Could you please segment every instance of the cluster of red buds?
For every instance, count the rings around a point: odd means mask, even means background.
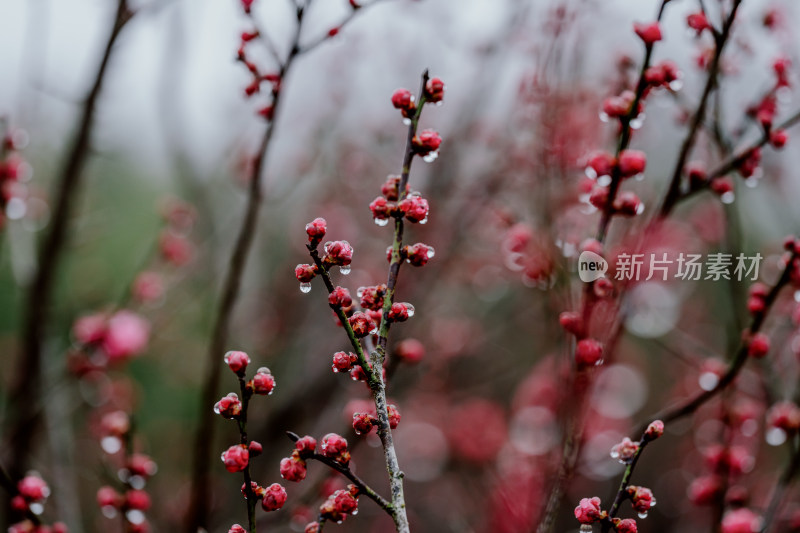
[[[243,472],[245,482],[241,490],[247,501],[261,501],[261,506],[264,511],[276,511],[283,507],[287,498],[286,490],[277,482],[265,487],[250,479],[250,460],[260,455],[264,449],[259,442],[248,439],[246,433],[247,411],[250,399],[254,395],[271,395],[275,387],[275,380],[268,368],[264,367],[259,368],[250,380],[246,380],[246,372],[251,360],[247,353],[240,351],[229,351],[224,355],[224,360],[229,369],[238,377],[242,399],[235,393],[229,393],[218,401],[214,406],[214,412],[224,418],[236,421],[240,431],[241,441],[222,452],[221,459],[227,471],[232,473]],[[230,532],[245,531],[240,525],[236,524],[230,528]],[[248,504],[248,513],[251,508]]]
[[[427,223],[429,211],[429,202],[418,193],[410,193],[407,188],[401,195],[398,190],[399,179],[395,176],[389,176],[382,189],[382,194],[370,203],[369,207],[375,223],[380,226],[385,226],[391,218],[400,219],[404,218],[410,222],[423,224]]]
[[[379,422],[376,416],[372,413],[355,412],[353,415],[352,424],[353,429],[356,435],[364,435],[369,433],[377,426]],[[401,417],[399,410],[394,404],[388,404],[387,408],[389,423],[391,429],[395,429],[399,424]]]
[[[247,50],[249,44],[261,37],[260,33],[256,30],[242,32],[240,38],[240,43],[237,52],[237,60],[243,64],[251,75],[251,80],[244,90],[245,96],[249,98],[261,92],[263,83],[270,84],[271,103],[275,101],[275,99],[280,91],[282,79],[279,73],[273,72],[263,72],[258,66],[250,57]],[[274,104],[270,103],[260,107],[257,114],[269,122],[274,118]],[[242,5],[245,14],[250,15],[252,0],[243,0]]]
[[[31,519],[26,519],[10,525],[8,529],[8,533],[68,533],[68,528],[64,523],[58,522],[48,525],[42,524],[38,517],[43,511],[46,501],[50,494],[50,490],[46,482],[36,472],[30,472],[16,484],[16,491],[11,500],[10,505],[12,512],[33,517],[37,517],[35,522]]]

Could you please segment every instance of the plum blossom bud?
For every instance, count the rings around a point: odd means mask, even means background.
[[[233,419],[239,416],[242,410],[242,405],[238,396],[236,393],[231,393],[220,399],[214,406],[214,412],[224,417],[224,418]]]
[[[634,216],[641,213],[643,210],[643,204],[637,195],[630,191],[624,191],[619,194],[613,205],[614,209],[619,215],[626,216]]]
[[[444,83],[439,77],[435,77],[427,81],[425,88],[425,93],[427,100],[434,103],[441,102],[443,99],[445,87]]]
[[[614,526],[614,530],[618,533],[638,533],[638,528],[635,520],[630,518],[624,519],[614,518],[613,521]]]
[[[128,490],[125,495],[125,508],[143,511],[147,511],[151,505],[151,500],[149,494],[143,490]]]
[[[296,449],[291,457],[283,458],[280,463],[280,473],[282,477],[288,481],[299,482],[306,478],[307,472],[307,466],[305,460],[301,459]]]
[[[305,264],[298,264],[295,269],[295,273],[296,279],[302,283],[308,283],[317,275],[317,270],[315,265]]]
[[[250,454],[250,457],[257,457],[263,453],[263,448],[262,444],[256,441],[251,441],[248,445],[248,450]]]
[[[103,486],[97,491],[96,498],[99,507],[104,508],[116,508],[120,506],[122,501],[122,496],[113,488],[109,486]]]
[[[398,201],[400,194],[399,190],[401,181],[401,176],[395,175],[389,175],[381,188],[381,194],[389,201]],[[405,193],[407,193],[409,189],[409,185],[406,185]]]
[[[308,236],[309,242],[313,246],[318,245],[325,236],[327,228],[327,221],[323,218],[316,218],[305,226],[305,230]]]
[[[616,164],[616,159],[611,153],[604,151],[598,151],[591,155],[587,165],[593,172],[596,177],[611,175]]]
[[[423,223],[427,220],[429,209],[429,205],[427,200],[419,196],[414,195],[406,198],[399,204],[399,208],[408,220],[413,223]]]
[[[607,187],[599,185],[596,185],[592,190],[589,197],[589,203],[593,206],[598,209],[604,209],[608,201],[609,191]]]
[[[415,97],[408,89],[396,89],[392,95],[391,100],[394,107],[404,112],[404,115],[409,114],[415,110]]]
[[[320,525],[319,522],[315,521],[310,523],[305,526],[304,533],[319,533],[320,529]]]
[[[387,405],[387,410],[390,428],[395,429],[398,425],[401,418],[400,412],[396,406],[392,404]]]
[[[254,3],[254,0],[241,0],[241,4],[243,9],[245,13],[249,14],[251,11],[252,4]]]
[[[24,501],[31,503],[44,501],[50,495],[50,490],[46,482],[37,475],[33,474],[29,474],[19,481],[17,485],[17,490],[20,496],[26,500]]]
[[[634,23],[634,31],[648,47],[658,41],[662,40],[662,34],[659,22],[655,21],[656,22],[644,23]]]
[[[275,385],[275,380],[269,369],[265,367],[260,367],[251,382],[254,393],[260,395],[269,395],[273,392]]]
[[[295,447],[302,458],[312,456],[316,449],[316,441],[313,437],[309,436],[305,436],[298,439],[295,443]]]
[[[160,252],[165,261],[176,266],[182,266],[188,263],[192,259],[194,252],[191,242],[183,236],[176,235],[168,231],[164,231],[161,235],[159,242]]]
[[[766,334],[760,333],[756,333],[750,340],[748,347],[748,355],[753,358],[760,359],[764,357],[768,353],[770,346],[769,338]]]
[[[790,401],[785,401],[774,404],[767,413],[767,424],[769,427],[778,428],[791,435],[800,430],[800,407]]]
[[[433,247],[423,243],[416,243],[412,245],[404,247],[402,255],[406,258],[407,262],[413,266],[418,267],[424,266],[434,256],[435,252]]]
[[[389,321],[394,322],[404,322],[414,315],[414,307],[408,303],[394,302],[391,307],[388,316]]]
[[[624,150],[620,153],[618,162],[620,174],[624,178],[628,178],[644,172],[645,168],[646,168],[647,158],[645,153],[638,150]]]
[[[696,478],[690,485],[688,491],[689,500],[695,505],[701,506],[712,504],[718,497],[722,489],[721,481],[717,476],[712,475]]]
[[[239,351],[229,351],[224,355],[224,360],[231,370],[233,372],[238,375],[243,375],[246,370],[247,366],[251,361],[249,357],[245,352]]]
[[[601,502],[600,497],[593,497],[591,498],[585,498],[581,499],[579,505],[575,508],[574,513],[577,520],[582,524],[591,524],[597,522],[606,516],[608,514],[600,508]]]
[[[338,307],[347,308],[352,305],[352,299],[348,289],[338,286],[329,294],[328,300],[329,304],[333,307]]]
[[[149,341],[150,333],[150,326],[149,322],[136,313],[126,310],[117,311],[108,321],[106,332],[102,342],[103,349],[112,361],[119,360],[138,354],[145,350]]]
[[[361,338],[371,334],[378,328],[375,323],[365,312],[355,312],[348,320],[349,323],[356,337]]]
[[[701,163],[693,162],[688,164],[685,170],[685,172],[689,178],[690,184],[693,189],[700,186],[706,182],[707,176],[705,168]]]
[[[230,527],[228,533],[246,533],[246,531],[242,526],[238,524],[235,524]]]
[[[583,331],[583,322],[579,313],[575,312],[566,311],[559,314],[559,323],[565,331],[577,336],[581,336]]]
[[[341,351],[333,354],[333,359],[332,368],[334,373],[345,372],[349,372],[357,361],[357,356],[353,352],[348,353]]]
[[[430,153],[438,150],[441,144],[442,140],[438,132],[430,129],[426,129],[421,132],[412,139],[412,144],[415,152],[419,155],[424,156]]]
[[[129,459],[127,467],[131,475],[138,476],[144,478],[150,477],[156,473],[158,468],[156,463],[147,455],[139,453],[135,453]]]
[[[242,445],[235,445],[230,447],[222,454],[221,458],[227,470],[232,473],[244,470],[247,466],[249,462],[249,452],[246,446]]]
[[[359,412],[353,414],[352,426],[356,435],[368,434],[377,422],[377,419],[368,413],[357,413]]]
[[[156,302],[162,298],[165,292],[163,279],[160,274],[153,272],[141,272],[134,280],[131,291],[134,298],[143,303],[151,303]]]
[[[729,511],[724,515],[721,526],[721,533],[753,533],[761,530],[762,519],[752,511],[746,508],[737,509]]]
[[[381,221],[388,221],[397,207],[393,204],[389,203],[383,196],[378,196],[370,203],[369,207],[374,220],[380,225],[386,225],[379,222]]]
[[[772,146],[777,149],[783,148],[786,144],[788,140],[788,133],[783,129],[775,129],[770,132],[769,141]]]
[[[353,250],[348,241],[334,241],[326,243],[324,248],[326,253],[325,260],[327,263],[340,266],[349,266],[352,260]]]
[[[263,510],[268,512],[273,511],[277,511],[283,507],[287,499],[287,494],[285,488],[278,483],[274,483],[266,488],[264,496],[263,495],[262,506]]]
[[[603,103],[603,111],[609,118],[620,118],[628,116],[631,110],[632,105],[635,99],[635,95],[632,91],[626,90],[619,95],[606,98]]]
[[[365,309],[376,310],[382,309],[383,303],[383,297],[386,290],[386,284],[383,284],[375,286],[359,287],[357,294],[360,299],[360,306]]]
[[[697,35],[700,35],[704,30],[712,28],[705,14],[701,11],[699,12],[692,13],[687,16],[687,24],[689,27],[697,32]]]
[[[649,440],[654,440],[658,438],[663,435],[664,429],[664,425],[663,421],[659,420],[655,420],[649,424],[645,432],[645,438]]]
[[[622,463],[628,463],[632,460],[639,448],[639,444],[634,442],[626,436],[621,442],[613,446],[610,454],[612,458],[616,458]]]
[[[396,356],[405,362],[412,364],[417,363],[422,360],[425,354],[425,347],[418,339],[409,338],[400,342],[395,348],[394,353]]]
[[[323,437],[321,444],[321,449],[322,455],[346,464],[349,460],[349,453],[347,449],[347,440],[335,433],[329,433]]]
[[[589,338],[578,341],[575,352],[576,359],[576,363],[579,368],[585,368],[595,366],[602,363],[603,353],[603,344],[594,339]]]
[[[641,514],[647,513],[656,503],[651,490],[645,487],[633,486],[629,486],[627,490],[632,503],[632,508]]]
[[[357,511],[358,505],[358,501],[349,491],[340,489],[331,494],[325,502],[320,506],[320,515],[321,517],[334,522],[340,522],[344,520],[347,515],[352,515]]]

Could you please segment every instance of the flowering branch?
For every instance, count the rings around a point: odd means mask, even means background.
[[[734,381],[745,364],[749,356],[759,356],[753,353],[757,349],[766,353],[765,348],[761,347],[761,342],[766,342],[763,337],[757,336],[781,290],[796,276],[798,267],[797,261],[800,256],[800,242],[793,240],[787,246],[791,245],[791,252],[786,260],[786,264],[780,277],[773,287],[761,298],[763,304],[759,311],[755,313],[744,339],[727,370],[714,387],[699,393],[687,401],[677,406],[665,410],[653,416],[652,419],[659,419],[667,423],[691,414],[722,391]]]
[[[371,499],[389,515],[393,516],[393,509],[391,504],[370,487],[359,477],[353,473],[349,466],[319,453],[314,452],[304,458],[318,461],[324,464],[343,475],[359,488],[359,492],[364,494]],[[289,431],[287,434],[292,441],[296,443],[301,439],[298,434]]]

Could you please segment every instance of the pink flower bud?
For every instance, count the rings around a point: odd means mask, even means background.
[[[409,90],[405,89],[396,89],[392,95],[391,100],[392,103],[395,108],[405,112],[412,112],[415,108],[415,98]]]
[[[381,191],[382,195],[389,201],[397,201],[399,198],[399,189],[401,181],[401,177],[396,175],[390,175],[382,186]],[[405,193],[408,193],[409,189],[409,185],[406,185]]]
[[[412,140],[412,144],[416,153],[419,155],[424,156],[430,153],[438,150],[441,144],[442,140],[439,134],[435,130],[427,129],[416,135]]]
[[[254,393],[260,395],[268,395],[273,392],[275,385],[275,380],[268,368],[263,367],[258,369],[256,374],[252,380],[252,384]]]
[[[243,9],[245,13],[249,14],[251,11],[252,4],[254,3],[254,0],[241,0],[241,4]]]
[[[148,455],[137,453],[130,457],[127,467],[131,475],[147,478],[153,476],[157,471],[157,464]]]
[[[634,31],[642,40],[645,44],[649,46],[662,39],[662,34],[660,24],[657,22],[643,23],[634,23]]]
[[[769,141],[771,145],[777,149],[783,148],[786,144],[788,140],[788,133],[783,129],[774,129],[770,133]]]
[[[363,309],[377,310],[382,309],[383,303],[383,299],[386,289],[386,285],[383,284],[375,286],[360,287],[357,293],[360,299],[360,304]]]
[[[306,225],[305,229],[309,239],[309,243],[315,246],[323,239],[326,233],[327,223],[324,218],[316,218]]]
[[[748,355],[753,358],[760,359],[764,357],[768,353],[770,346],[769,337],[762,333],[756,333],[750,340],[748,347]]]
[[[720,479],[716,476],[710,475],[695,479],[690,485],[688,491],[688,495],[689,499],[693,504],[698,506],[709,505],[716,501],[722,489]]]
[[[251,457],[256,457],[262,454],[263,450],[262,444],[256,441],[251,441],[248,445],[248,450]]]
[[[603,344],[594,339],[589,338],[578,341],[575,352],[576,361],[578,368],[585,368],[595,366],[602,363],[603,353]]]
[[[588,161],[588,167],[592,170],[596,177],[611,175],[616,164],[616,159],[612,154],[604,151],[599,151],[591,155]]]
[[[111,507],[116,508],[121,506],[122,496],[113,488],[109,486],[103,486],[97,491],[96,500],[100,508]]]
[[[328,301],[331,306],[346,308],[350,307],[352,304],[352,299],[348,289],[338,286],[329,294]]]
[[[631,500],[633,509],[640,513],[647,513],[656,503],[651,490],[645,487],[633,486],[628,486],[628,493]]]
[[[581,336],[583,331],[583,322],[579,313],[566,311],[559,314],[559,323],[565,331],[577,336]]]
[[[664,425],[663,421],[659,420],[655,420],[649,424],[645,432],[645,438],[649,440],[654,440],[662,436],[664,431]]]
[[[247,533],[245,529],[240,525],[239,524],[235,524],[230,527],[228,533]]]
[[[160,251],[164,260],[176,266],[182,266],[188,263],[192,259],[194,252],[192,244],[184,237],[176,235],[168,231],[164,231],[161,236],[159,242]]]
[[[373,416],[367,413],[354,413],[352,423],[353,428],[356,435],[368,434],[372,430],[374,425],[378,421]]]
[[[324,249],[326,254],[325,259],[326,262],[333,265],[346,266],[351,264],[353,253],[353,249],[348,241],[333,241],[325,244]]]
[[[623,150],[619,156],[619,167],[620,173],[623,178],[628,178],[644,172],[647,160],[646,155],[644,152],[636,150]]]
[[[602,519],[607,514],[600,508],[601,500],[597,497],[590,498],[585,498],[581,499],[579,505],[575,508],[574,513],[577,520],[582,524],[592,524]]]
[[[160,274],[153,272],[141,272],[135,279],[132,286],[132,296],[137,300],[143,303],[149,303],[156,302],[162,298],[165,292],[163,279]]]
[[[353,352],[348,353],[341,351],[333,354],[332,368],[334,373],[344,372],[348,372],[352,369],[353,365],[357,363],[357,356]]]
[[[245,352],[239,351],[228,351],[224,357],[224,361],[235,374],[244,376],[247,366],[251,361],[249,357]]]
[[[626,436],[621,442],[613,446],[611,450],[611,457],[618,459],[621,463],[628,463],[632,460],[639,448],[639,444],[634,442]]]
[[[244,470],[247,466],[249,462],[249,452],[246,446],[242,445],[235,445],[230,447],[222,454],[221,458],[227,470],[232,473]]]
[[[589,197],[589,203],[596,208],[601,210],[605,209],[608,199],[609,191],[607,187],[599,185],[596,185],[592,190]]]
[[[395,429],[398,425],[400,421],[401,417],[400,413],[397,407],[392,404],[387,405],[387,410],[390,428]]]
[[[424,223],[427,219],[429,211],[429,205],[427,200],[419,196],[410,196],[401,201],[398,207],[409,221],[413,223]]]
[[[355,312],[348,320],[349,323],[356,337],[361,338],[371,334],[377,328],[375,323],[368,315],[363,312]]]
[[[49,496],[50,490],[46,482],[36,475],[28,475],[20,480],[17,485],[17,492],[28,502],[42,502]]]
[[[614,526],[616,533],[637,533],[638,531],[637,525],[635,519],[622,519],[614,518]]]
[[[324,456],[334,459],[336,459],[347,452],[347,440],[335,433],[329,433],[323,437],[321,445],[321,451]]]
[[[394,322],[403,322],[407,320],[414,314],[414,307],[410,304],[406,303],[394,302],[391,307],[388,316],[389,321]]]
[[[320,507],[320,515],[321,517],[334,522],[342,522],[347,515],[352,515],[357,511],[358,505],[357,499],[347,490],[338,490],[331,494],[328,498]]]
[[[427,81],[425,88],[426,97],[429,101],[434,103],[443,101],[445,87],[444,83],[440,78],[435,77]]]
[[[397,345],[394,351],[394,354],[403,361],[410,364],[414,364],[420,362],[425,355],[425,348],[423,344],[416,339],[410,338],[402,341]]]
[[[320,523],[315,521],[310,523],[305,526],[304,533],[319,533],[320,531]]]
[[[226,418],[231,419],[238,417],[241,413],[242,409],[242,405],[237,394],[231,393],[220,399],[214,406],[214,412]]]
[[[126,310],[117,311],[108,321],[106,333],[102,342],[102,346],[105,352],[112,361],[123,359],[140,353],[145,350],[149,341],[150,331],[150,324],[143,318],[137,314]]]
[[[313,455],[316,449],[316,440],[309,436],[305,436],[296,441],[295,446],[301,457],[307,457]]]
[[[262,507],[266,512],[276,511],[282,508],[287,499],[287,493],[283,486],[277,483],[274,483],[268,487],[267,486],[262,502]]]
[[[613,205],[614,209],[619,215],[626,216],[634,216],[641,213],[643,210],[643,204],[637,195],[630,191],[623,191],[618,196]]]
[[[295,273],[296,279],[302,283],[309,283],[316,276],[317,270],[315,265],[305,264],[298,264],[295,269]]]
[[[283,458],[280,463],[280,473],[282,477],[288,481],[299,482],[306,478],[307,472],[307,466],[305,461],[301,458],[296,450],[294,451],[291,457]]]
[[[374,220],[379,221],[389,220],[396,207],[395,205],[388,202],[385,197],[379,196],[372,201],[369,206],[371,212]]]
[[[721,526],[721,533],[751,533],[760,531],[762,522],[759,516],[752,511],[746,508],[743,508],[729,511],[724,515]]]
[[[429,260],[434,256],[435,252],[433,247],[423,243],[418,243],[405,247],[403,250],[403,254],[409,264],[416,267],[420,267],[426,265]]]
[[[701,10],[700,12],[692,13],[687,16],[687,25],[692,29],[696,31],[699,36],[703,31],[707,29],[711,29],[711,25],[710,25],[706,16]]]
[[[774,404],[767,413],[767,425],[771,427],[778,428],[791,435],[800,430],[800,407],[790,401],[785,401]]]
[[[100,312],[95,314],[83,316],[77,319],[73,325],[72,330],[73,335],[78,342],[82,344],[92,344],[102,341],[106,333],[106,316]]]
[[[125,499],[125,508],[142,511],[147,511],[151,505],[151,499],[147,492],[143,490],[130,490],[126,492]]]

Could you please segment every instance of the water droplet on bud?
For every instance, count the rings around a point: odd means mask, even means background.
[[[114,454],[121,450],[122,444],[120,439],[116,437],[112,436],[105,436],[101,441],[101,447],[106,453],[110,454]]]
[[[766,431],[765,439],[768,444],[772,446],[778,446],[782,444],[786,441],[787,435],[785,431],[780,428],[774,427]]]
[[[599,117],[600,121],[604,123],[608,123],[610,118],[608,114],[603,111],[600,111],[599,113]]]
[[[744,180],[744,182],[747,187],[752,189],[757,187],[758,183],[759,180],[754,177],[750,177],[750,178]]]
[[[370,330],[369,333],[370,335],[374,335],[378,334],[378,328],[377,326]]]
[[[408,317],[410,318],[414,316],[415,312],[415,308],[412,304],[408,303],[405,304],[408,313]]]
[[[374,218],[374,223],[378,226],[383,227],[387,225],[389,221],[388,217],[383,219],[379,218]]]
[[[411,119],[409,118],[403,118],[403,123],[405,126],[409,126],[411,123]]]
[[[36,515],[40,515],[43,513],[44,507],[41,503],[36,502],[31,504],[30,503],[29,508],[32,513]]]
[[[433,258],[435,254],[435,250],[433,247],[429,246],[426,254],[428,259],[429,259]]]
[[[644,203],[639,203],[638,207],[637,205],[636,214],[638,215],[643,213],[645,209],[645,207]]]
[[[363,287],[359,287],[356,292],[357,297],[360,298],[362,297],[366,289],[366,288],[362,286]]]
[[[426,216],[425,218],[419,221],[419,224],[425,225],[428,221],[428,217]]]
[[[640,129],[643,126],[645,118],[645,114],[644,113],[640,113],[637,117],[633,118],[630,122],[630,125],[631,129],[636,130]]]
[[[439,150],[430,152],[424,156],[423,155],[423,160],[427,163],[431,163],[437,159],[439,154],[438,155],[438,151]]]
[[[590,179],[594,180],[598,177],[596,172],[593,167],[589,166],[587,166],[584,171],[586,176]]]
[[[637,514],[640,519],[644,519],[647,518],[648,514],[647,512],[641,512]]]
[[[603,175],[605,176],[600,176],[597,180],[598,185],[599,185],[604,187],[610,185],[612,180],[611,176],[607,175]]]
[[[351,266],[349,265],[343,265],[339,267],[339,270],[342,275],[348,275],[351,271]]]
[[[669,83],[669,89],[675,92],[679,91],[682,89],[683,85],[683,81],[680,79],[675,79]]]
[[[724,193],[720,197],[723,204],[731,204],[733,203],[735,199],[735,195],[733,191],[728,191]]]
[[[303,293],[309,293],[311,290],[311,283],[307,282],[300,284],[300,291]]]

